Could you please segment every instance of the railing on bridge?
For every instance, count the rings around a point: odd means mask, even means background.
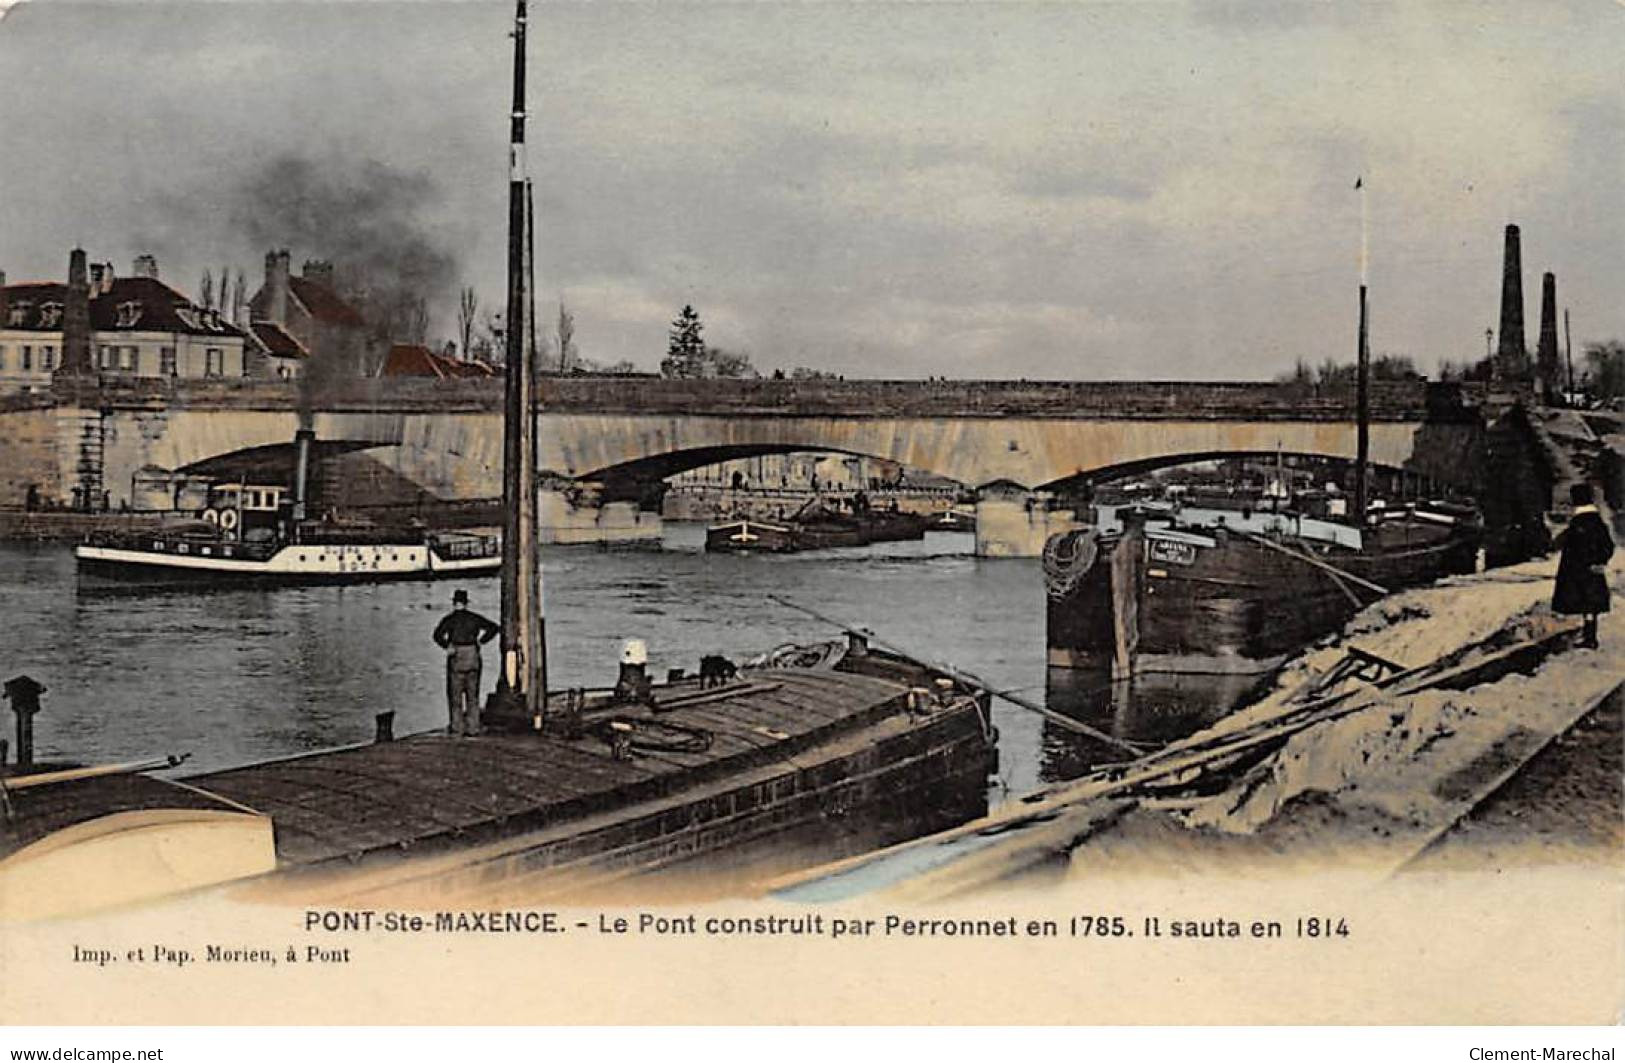
[[[1101,417],[1147,419],[1346,421],[1354,416],[1354,389],[1253,382],[1110,382],[995,380],[670,380],[648,377],[551,376],[542,380],[539,397],[544,409],[561,412],[748,416],[929,417]],[[92,397],[59,384],[55,395],[60,405],[95,403],[104,407],[293,410],[303,405],[298,383],[259,381],[125,379],[100,381]],[[374,378],[323,383],[321,395],[302,399],[317,412],[499,412],[501,403],[500,379],[433,380],[409,378]],[[1372,384],[1371,407],[1374,420],[1440,420],[1468,414],[1487,397],[1483,386],[1383,381]]]

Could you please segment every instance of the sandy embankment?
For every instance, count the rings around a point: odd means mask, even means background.
[[[1177,809],[1178,821],[1214,842],[1248,837],[1241,850],[1262,846],[1277,853],[1375,855],[1381,864],[1398,868],[1426,849],[1431,864],[1444,859],[1567,859],[1579,855],[1618,859],[1622,840],[1617,742],[1619,698],[1608,698],[1625,680],[1625,609],[1603,616],[1600,651],[1561,648],[1530,675],[1514,674],[1464,690],[1426,689],[1305,729],[1219,794]],[[1291,692],[1338,662],[1351,645],[1411,669],[1484,641],[1498,645],[1536,638],[1577,622],[1551,615],[1549,603],[1556,560],[1548,558],[1391,596],[1357,616],[1341,634],[1312,649],[1282,672],[1275,693],[1215,726],[1216,732],[1242,729],[1280,712]],[[1624,550],[1609,567],[1616,600],[1625,589]],[[1548,785],[1524,781],[1532,771]]]

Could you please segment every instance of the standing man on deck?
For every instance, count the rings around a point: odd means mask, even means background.
[[[468,609],[469,595],[460,588],[453,594],[453,610],[440,621],[433,633],[434,642],[447,652],[447,691],[449,707],[448,733],[455,736],[469,736],[480,732],[479,694],[482,660],[480,646],[496,637],[501,630],[498,625]]]

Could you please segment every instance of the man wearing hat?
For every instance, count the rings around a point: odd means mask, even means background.
[[[1574,507],[1568,527],[1560,534],[1561,554],[1555,581],[1553,611],[1560,614],[1584,615],[1584,628],[1577,646],[1598,649],[1598,614],[1609,610],[1609,591],[1605,567],[1615,548],[1613,540],[1594,503],[1593,491],[1589,484],[1579,483],[1571,487],[1571,501]]]
[[[499,626],[468,608],[469,596],[465,590],[459,589],[453,594],[453,610],[440,621],[433,633],[434,642],[447,652],[447,691],[449,707],[449,735],[464,736],[478,734],[480,729],[479,694],[482,663],[480,645],[496,637],[500,632]]]

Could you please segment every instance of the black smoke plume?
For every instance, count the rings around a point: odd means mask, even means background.
[[[430,218],[443,207],[442,191],[427,173],[402,171],[375,160],[318,161],[296,154],[284,154],[246,174],[230,194],[227,218],[255,248],[291,248],[295,272],[304,258],[332,261],[335,287],[366,319],[373,347],[384,353],[391,342],[428,342],[430,308],[451,302],[457,278],[457,256],[434,233]]]

